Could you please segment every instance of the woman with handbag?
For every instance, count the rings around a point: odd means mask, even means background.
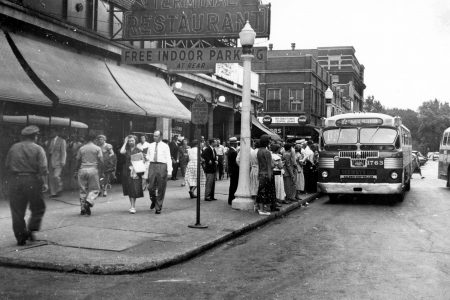
[[[185,178],[185,183],[189,188],[189,192],[190,198],[196,198],[195,192],[197,188],[197,170],[198,162],[197,158],[198,146],[198,141],[193,139],[192,144],[190,149],[187,149],[188,157],[188,161],[186,169]],[[206,177],[202,165],[200,168],[200,184],[204,191],[204,189],[206,182]]]
[[[142,170],[136,170],[132,163],[132,159],[139,156],[136,154],[141,154],[142,158],[142,162],[138,161],[140,163],[134,165],[142,165],[144,164],[142,152],[136,145],[137,137],[133,135],[128,135],[125,139],[122,147],[119,152],[125,156],[125,163],[123,167],[122,176],[122,182],[123,192],[124,196],[128,196],[130,201],[129,214],[135,214],[136,212],[135,203],[137,198],[143,197],[142,177],[143,173]]]

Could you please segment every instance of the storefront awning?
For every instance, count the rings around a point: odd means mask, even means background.
[[[136,115],[146,115],[145,111],[136,105],[121,89],[116,83],[110,74],[103,61],[85,54],[79,54],[70,50],[62,45],[48,41],[23,36],[15,34],[10,34],[13,40],[25,60],[43,83],[58,97],[60,104],[124,113]]]
[[[107,66],[115,80],[128,96],[132,99],[142,108],[146,111],[147,115],[189,121],[191,120],[191,113],[178,99],[174,94],[165,81],[154,73],[141,69],[125,65],[119,66],[113,63],[106,63]]]
[[[48,106],[52,106],[52,101],[46,96],[42,92],[33,82],[24,70],[12,50],[3,31],[0,31],[0,101],[6,101],[17,102],[37,105]]]
[[[281,137],[273,132],[267,127],[264,124],[260,123],[256,117],[252,115],[251,118],[252,124],[258,128],[260,130],[266,134],[270,135],[272,139],[277,140],[281,140]]]

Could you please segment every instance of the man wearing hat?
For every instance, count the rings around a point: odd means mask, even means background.
[[[235,193],[237,189],[238,185],[239,177],[239,166],[237,163],[237,156],[238,154],[236,149],[237,145],[237,138],[232,136],[229,140],[230,148],[229,146],[228,157],[228,169],[230,180],[228,203],[230,206],[235,198]]]
[[[12,218],[13,229],[17,242],[19,246],[25,245],[27,240],[34,240],[34,232],[39,230],[41,225],[42,219],[46,209],[42,193],[48,191],[47,179],[48,171],[46,154],[43,148],[36,143],[39,132],[39,127],[32,125],[24,128],[21,132],[23,140],[13,145],[8,152],[6,159],[6,169],[8,176],[7,184]],[[24,218],[26,209],[29,204],[31,212],[27,226]]]

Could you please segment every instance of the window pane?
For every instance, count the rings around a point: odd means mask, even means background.
[[[335,129],[327,130],[323,132],[323,136],[325,144],[353,144],[357,142],[357,136],[358,130],[355,128],[346,128],[344,129]]]
[[[107,37],[110,37],[110,17],[109,13],[110,9],[110,4],[103,0],[99,0],[98,2],[97,19],[97,31],[98,33]]]
[[[389,128],[361,128],[360,133],[360,143],[367,144],[393,144],[397,136],[397,131],[393,129]]]

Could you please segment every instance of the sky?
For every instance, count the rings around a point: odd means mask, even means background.
[[[273,42],[275,50],[289,49],[292,42],[296,43],[296,49],[304,49],[331,46],[351,46],[355,47],[357,60],[365,66],[365,88],[364,97],[372,95],[387,108],[399,108],[416,110],[425,101],[437,99],[444,102],[450,102],[450,0],[444,0],[285,0],[268,0],[271,4],[271,29],[270,40],[257,40],[258,46],[266,46]]]

